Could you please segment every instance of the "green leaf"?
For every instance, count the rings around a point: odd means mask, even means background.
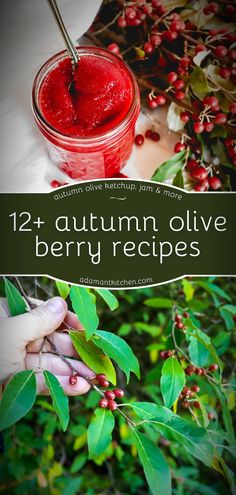
[[[68,480],[66,486],[61,493],[61,495],[76,495],[81,486],[82,480],[81,476],[80,478],[76,478]]]
[[[225,323],[227,330],[233,330],[235,326],[235,322],[232,315],[232,312],[227,309],[227,305],[220,307],[219,311]],[[230,306],[229,304],[228,306]]]
[[[226,152],[226,149],[220,140],[216,140],[218,141],[216,143],[212,143],[211,146],[212,151],[215,156],[219,157],[220,161],[220,164],[232,169],[235,170],[235,166],[234,165],[230,163],[228,156]]]
[[[190,85],[195,96],[201,100],[210,92],[210,90],[208,86],[206,77],[203,71],[200,67],[195,67],[192,72],[190,78]]]
[[[184,189],[184,180],[182,170],[179,170],[173,180],[173,185],[180,188]]]
[[[208,364],[210,359],[210,355],[209,351],[205,345],[204,345],[194,337],[190,337],[189,352],[190,358],[192,362],[196,365],[200,367],[203,367]]]
[[[182,367],[178,361],[175,357],[169,357],[165,362],[162,368],[162,373],[160,385],[163,398],[165,406],[170,408],[178,398],[185,384],[186,379],[184,371]]]
[[[75,473],[81,470],[82,468],[85,464],[87,460],[87,455],[84,453],[80,454],[79,454],[74,460],[70,468],[70,473],[74,474]]]
[[[52,398],[53,406],[57,414],[59,419],[62,426],[63,431],[66,431],[70,419],[69,412],[69,404],[68,397],[64,393],[63,389],[60,384],[56,377],[51,373],[45,370],[43,373],[45,380],[45,382],[50,392]]]
[[[148,437],[134,429],[133,431],[134,440],[138,453],[140,460],[142,464],[147,482],[153,494],[154,495],[171,495],[171,480],[170,471],[167,463],[161,451]]]
[[[209,282],[197,281],[196,280],[196,284],[200,287],[207,291],[210,295],[214,295],[215,294],[224,299],[230,302],[231,302],[231,297],[222,289],[218,286],[214,284]]]
[[[72,304],[73,309],[77,315],[80,321],[84,327],[87,341],[89,340],[98,326],[99,320],[96,311],[96,305],[87,289],[80,287],[72,286],[70,292],[70,297]]]
[[[24,416],[25,416],[32,407],[35,401],[36,395],[36,379],[33,370],[26,370],[18,373],[8,382],[4,391],[2,399],[0,403],[0,431],[4,430],[18,421]]]
[[[197,426],[192,422],[186,420],[176,415],[173,415],[170,420],[164,423],[160,422],[159,419],[160,418],[151,420],[152,425],[165,437],[170,440],[174,440],[178,442],[192,455],[203,462],[206,466],[212,466],[213,460],[213,449],[208,436],[207,430],[201,427]]]
[[[186,279],[183,279],[182,282],[183,289],[185,297],[185,300],[188,302],[193,299],[194,294],[195,290],[192,283]]]
[[[115,361],[118,365],[125,373],[128,381],[130,377],[130,372],[133,372],[140,379],[140,373],[139,364],[137,359],[129,345],[120,337],[110,332],[100,330],[96,330],[93,340],[96,346],[103,350],[106,355]]]
[[[113,365],[109,358],[97,347],[93,341],[87,341],[83,332],[79,331],[71,331],[69,333],[73,344],[76,350],[84,362],[89,367],[97,374],[103,373],[107,375],[108,380],[115,385],[116,383],[116,373]]]
[[[114,428],[115,424],[114,416],[112,412],[106,409],[97,408],[94,413],[95,415],[92,420],[88,428],[87,435],[89,454],[90,459],[100,455],[107,447],[111,443],[112,439],[112,432]]]
[[[117,299],[109,290],[103,289],[95,289],[96,291],[102,298],[106,303],[108,306],[112,311],[116,309],[119,305],[119,303]]]
[[[11,316],[15,316],[20,315],[26,313],[27,309],[27,307],[26,303],[24,299],[14,285],[5,277],[4,276],[5,288],[5,292],[9,309],[10,313]]]
[[[163,298],[149,298],[151,299],[146,299],[144,302],[145,305],[154,308],[172,308],[173,304],[174,304],[172,300],[171,299]]]
[[[55,282],[59,295],[65,300],[66,300],[70,292],[70,288],[69,285],[63,282],[56,280]]]
[[[165,182],[166,180],[172,176],[175,176],[178,172],[178,171],[182,169],[185,163],[186,155],[186,150],[184,150],[179,153],[175,154],[172,158],[160,165],[160,166],[154,173],[152,177],[153,182],[154,181]]]
[[[188,421],[173,413],[171,410],[153,403],[145,402],[136,402],[128,404],[130,405],[140,419],[148,421],[146,424],[150,424],[169,440],[175,440],[181,444],[189,452],[195,457],[205,463],[206,465],[211,466],[213,461],[213,451],[208,433],[204,428],[196,426],[195,423]]]

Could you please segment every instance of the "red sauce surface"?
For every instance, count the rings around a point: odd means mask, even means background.
[[[39,96],[39,103],[42,114],[47,122],[57,130],[66,135],[81,136],[94,136],[102,134],[112,129],[120,123],[124,118],[129,110],[132,103],[133,96],[133,92],[131,80],[126,70],[112,62],[103,58],[88,55],[82,57],[74,74],[74,86],[75,90],[71,96],[69,86],[73,78],[72,71],[71,62],[69,58],[64,59],[47,74],[41,85]]]

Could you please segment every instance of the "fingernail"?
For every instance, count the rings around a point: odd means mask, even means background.
[[[65,304],[63,300],[64,299],[58,298],[60,297],[55,297],[47,302],[47,306],[49,309],[51,311],[59,315],[59,314],[63,314],[65,311]]]

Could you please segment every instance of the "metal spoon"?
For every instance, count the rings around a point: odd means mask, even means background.
[[[59,10],[56,0],[48,0],[49,5],[53,13],[58,26],[65,44],[66,48],[71,59],[72,67],[73,74],[78,65],[79,59],[80,61],[79,56],[77,51],[68,33]],[[75,89],[74,80],[73,79],[69,86],[69,92],[74,95]]]

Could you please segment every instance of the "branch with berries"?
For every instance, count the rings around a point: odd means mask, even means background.
[[[88,34],[94,43],[105,46],[111,51],[124,58],[135,73],[140,88],[143,104],[151,112],[159,107],[167,106],[167,122],[169,129],[180,134],[181,138],[176,144],[173,152],[177,153],[184,150],[188,151],[188,160],[184,161],[178,171],[178,177],[170,175],[167,180],[188,190],[203,191],[229,190],[236,188],[236,66],[236,36],[235,32],[236,20],[236,7],[228,2],[196,2],[159,0],[105,1]],[[137,146],[142,146],[145,141],[145,136],[138,135],[135,142]],[[160,177],[154,174],[153,179],[161,181]],[[156,132],[155,125],[147,131]]]

